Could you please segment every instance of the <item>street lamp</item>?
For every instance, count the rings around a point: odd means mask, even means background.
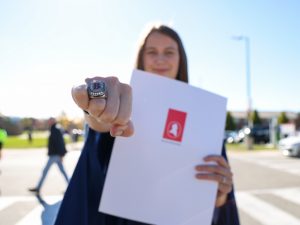
[[[252,127],[252,122],[250,116],[252,109],[251,93],[251,89],[250,70],[250,39],[246,36],[233,36],[232,38],[237,41],[244,41],[245,45],[245,51],[246,69],[246,81],[247,99],[247,119],[248,127]]]
[[[253,127],[251,126],[253,126],[251,118],[252,107],[251,94],[251,89],[250,70],[250,41],[249,37],[245,36],[233,36],[232,38],[237,41],[244,41],[245,45],[245,51],[246,69],[246,81],[247,99],[247,121],[248,129]],[[247,147],[248,150],[252,149],[252,139],[248,134],[246,139],[245,139]]]

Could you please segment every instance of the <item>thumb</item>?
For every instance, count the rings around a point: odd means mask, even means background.
[[[116,136],[129,137],[133,135],[134,133],[134,127],[132,122],[131,120],[125,125],[118,125],[116,124],[111,127],[110,132],[111,136],[116,137]]]
[[[77,86],[74,86],[71,91],[72,97],[75,103],[82,109],[86,109],[88,106],[88,101],[89,101],[86,89],[86,85],[81,85]]]

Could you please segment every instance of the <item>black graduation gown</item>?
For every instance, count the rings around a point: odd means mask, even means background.
[[[111,153],[114,140],[108,133],[99,133],[89,129],[87,138],[80,157],[66,192],[58,213],[56,220],[55,225],[148,225],[146,224],[117,217],[98,212],[98,210],[107,169]],[[238,215],[233,192],[228,196],[228,203],[215,211],[213,225],[239,225],[238,219]],[[222,153],[226,158],[225,149],[223,149]]]

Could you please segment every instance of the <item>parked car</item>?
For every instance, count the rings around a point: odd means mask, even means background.
[[[70,134],[72,141],[73,143],[74,141],[74,143],[78,141],[79,137],[83,135],[83,131],[79,129],[72,129]]]
[[[296,156],[300,157],[300,136],[289,136],[291,137],[284,138],[280,140],[278,145],[279,149],[282,153],[283,155],[288,156]]]
[[[249,136],[253,138],[253,142],[257,144],[263,143],[265,144],[270,142],[270,131],[268,126],[256,125],[255,124],[252,128],[246,127],[245,127],[239,131],[239,136],[241,140],[239,141],[243,141],[244,138],[249,135]]]
[[[254,126],[252,127],[254,128],[250,129],[250,134],[253,138],[254,139],[254,143],[263,143],[265,144],[270,142],[270,130],[269,126],[256,126],[258,125]]]
[[[225,133],[224,138],[227,143],[233,143],[236,141],[234,141],[237,134],[237,132],[229,130],[225,131]]]

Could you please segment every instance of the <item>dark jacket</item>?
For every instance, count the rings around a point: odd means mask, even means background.
[[[57,127],[57,124],[53,124],[50,129],[50,135],[48,139],[48,154],[49,156],[56,155],[63,156],[65,155],[67,151],[66,150],[65,144],[61,130]]]
[[[114,140],[108,133],[99,133],[89,129],[86,142],[66,192],[56,219],[55,225],[148,225],[146,224],[105,214],[98,211],[100,201],[103,187],[111,153]],[[215,209],[214,221],[211,225],[239,225],[238,214],[235,202],[233,190],[229,195],[227,203],[222,207],[216,210]],[[225,154],[225,149],[223,149],[222,154]]]

